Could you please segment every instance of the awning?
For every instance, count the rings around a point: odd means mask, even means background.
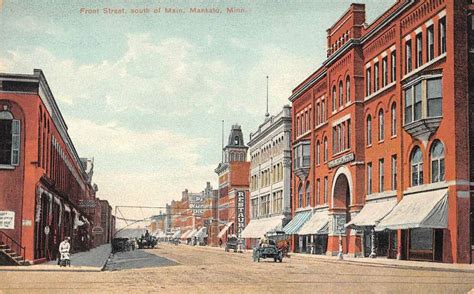
[[[172,236],[172,238],[180,238],[181,236],[181,231],[179,230],[175,232]]]
[[[222,238],[233,223],[234,222],[228,222],[224,227],[219,233],[217,237],[220,238]]]
[[[386,216],[390,213],[397,203],[397,199],[396,198],[392,199],[378,202],[373,201],[367,202],[359,213],[348,223],[344,226],[348,227],[350,226],[355,228],[360,227],[375,226]]]
[[[328,210],[318,210],[313,213],[311,217],[311,218],[302,225],[300,231],[299,229],[298,235],[303,235],[324,234],[328,234],[329,220]]]
[[[183,234],[181,235],[181,239],[187,239],[187,237],[191,232],[193,230],[188,230]]]
[[[198,238],[202,239],[208,237],[207,232],[207,228],[205,227],[203,227],[199,229],[195,235],[196,238]]]
[[[192,238],[196,235],[197,231],[198,230],[194,229],[186,236],[187,239]]]
[[[312,214],[310,209],[309,211],[305,211],[297,213],[294,217],[283,229],[284,232],[288,235],[297,234],[301,227],[308,221]]]
[[[442,189],[440,190],[418,193],[405,196],[402,199],[386,217],[382,219],[375,229],[379,231],[387,229],[393,230],[415,228],[447,228],[447,212],[448,206],[447,195],[448,189]]]
[[[273,217],[258,219],[252,219],[242,232],[241,235],[242,238],[259,238],[263,237],[266,233],[270,231],[281,230],[282,228],[282,222],[284,218],[283,214],[278,216]]]
[[[71,211],[70,207],[66,204],[64,206],[65,211],[70,213]]]

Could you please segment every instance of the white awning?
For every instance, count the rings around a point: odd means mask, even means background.
[[[351,226],[356,228],[358,227],[375,226],[386,216],[393,210],[397,203],[397,198],[391,198],[391,199],[378,202],[373,201],[367,202],[362,209],[350,222],[345,225],[347,227]]]
[[[282,230],[282,223],[284,218],[283,214],[278,216],[273,217],[258,219],[252,219],[242,232],[241,235],[242,238],[260,238],[264,236],[264,234],[268,233],[269,231]]]
[[[180,238],[181,236],[181,231],[179,230],[175,232],[174,233],[172,236],[172,238]]]
[[[192,238],[193,238],[198,231],[195,229],[193,229],[186,237],[187,239]]]
[[[447,195],[448,189],[443,189],[439,190],[418,193],[405,196],[385,218],[381,220],[375,229],[379,231],[387,229],[394,230],[400,229],[421,228],[447,228],[447,212],[448,206]]]
[[[309,220],[305,223],[304,224],[298,232],[298,235],[304,235],[323,234],[327,234],[328,232],[329,220],[328,210],[316,210]]]
[[[181,235],[181,239],[187,239],[187,237],[192,231],[193,230],[188,230],[183,234]]]
[[[219,233],[217,237],[220,238],[222,238],[233,223],[234,222],[228,222],[224,227]]]
[[[208,237],[207,232],[207,228],[205,227],[203,227],[199,229],[195,235],[195,237],[202,239]]]

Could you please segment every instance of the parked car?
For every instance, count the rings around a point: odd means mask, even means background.
[[[260,262],[260,259],[272,258],[275,262],[280,261],[278,262],[282,262],[283,258],[283,254],[282,250],[280,250],[273,244],[268,244],[270,245],[260,246],[253,249],[253,260],[259,262]]]

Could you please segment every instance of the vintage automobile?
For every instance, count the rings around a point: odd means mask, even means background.
[[[254,261],[260,262],[260,259],[272,258],[275,262],[282,262],[283,258],[283,252],[276,247],[275,243],[271,244],[270,242],[270,244],[266,244],[255,248],[253,250],[253,261],[256,262]]]
[[[126,238],[113,238],[111,243],[112,247],[112,253],[122,252],[129,251],[130,249],[128,240],[130,239]]]
[[[234,250],[234,252],[237,252],[238,248],[238,238],[236,237],[229,237],[229,239],[228,239],[225,247],[225,251],[228,252],[231,250]]]
[[[290,240],[289,236],[284,233],[286,232],[280,231],[272,231],[267,233],[267,236],[269,240],[273,241],[277,248],[282,251],[284,257],[289,257],[289,248]]]
[[[143,249],[147,248],[148,249],[152,249],[156,246],[157,242],[156,238],[155,237],[150,235],[145,235],[147,236],[140,236],[142,237],[138,239],[138,247],[139,249]]]

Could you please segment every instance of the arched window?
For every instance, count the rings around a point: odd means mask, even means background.
[[[327,137],[325,137],[324,140],[324,162],[327,162],[328,158],[328,146]]]
[[[396,105],[394,102],[391,107],[391,136],[395,136],[397,132],[397,128],[396,123],[397,125],[396,110]]]
[[[383,109],[380,109],[378,115],[378,140],[380,141],[384,140],[384,116]]]
[[[318,139],[316,146],[316,164],[319,165],[320,163],[320,143]]]
[[[343,105],[343,84],[341,80],[339,83],[339,107],[342,107]]]
[[[348,75],[346,78],[346,103],[349,103],[350,101],[350,78]]]
[[[305,190],[306,192],[306,206],[310,206],[310,185],[309,180],[306,184]]]
[[[336,86],[333,86],[332,97],[332,110],[335,111],[336,109]]]
[[[438,140],[433,143],[430,154],[431,156],[431,182],[433,183],[443,181],[445,180],[445,154],[444,145]]]
[[[298,188],[298,207],[300,208],[302,207],[303,197],[302,184],[300,184]]]
[[[419,147],[415,147],[412,153],[410,161],[411,163],[411,185],[414,186],[422,185],[423,183],[423,158],[422,153]]]
[[[234,140],[234,144],[237,145],[241,144],[240,143],[239,137],[237,136],[235,136]]]
[[[20,152],[20,121],[14,119],[12,113],[6,110],[2,110],[4,111],[0,111],[0,164],[5,165],[12,165],[14,166],[19,165]]]
[[[366,134],[367,140],[366,138],[367,145],[371,145],[372,143],[372,128],[371,121],[371,117],[370,114],[367,118]]]

